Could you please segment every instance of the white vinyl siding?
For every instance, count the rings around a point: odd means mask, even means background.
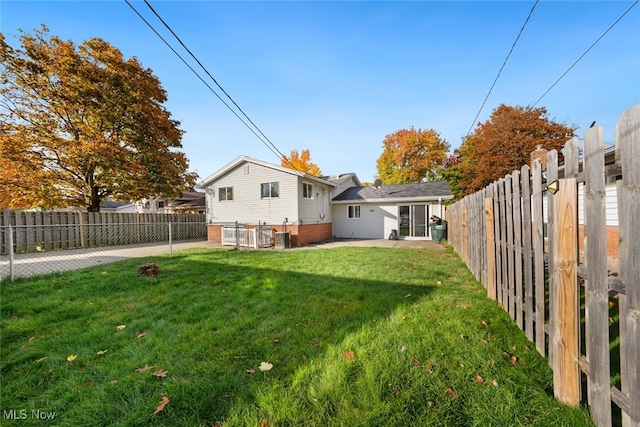
[[[282,224],[287,217],[290,224],[298,220],[298,176],[261,165],[252,163],[248,165],[247,163],[239,165],[210,184],[209,188],[213,189],[215,195],[208,194],[207,201],[207,222],[212,223],[222,223],[238,221],[242,223],[255,223],[259,221],[269,224]],[[261,198],[261,183],[278,182],[279,198]],[[217,196],[218,190],[225,187],[233,187],[233,202],[220,202]]]
[[[302,224],[319,223],[330,223],[332,220],[332,211],[330,201],[330,196],[332,187],[328,185],[324,185],[320,183],[313,183],[313,198],[305,198],[304,187],[305,182],[301,181],[299,189],[299,220]]]

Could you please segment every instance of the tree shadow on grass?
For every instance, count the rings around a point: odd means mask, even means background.
[[[31,307],[3,305],[3,324],[6,316],[36,318],[35,324],[47,324],[47,334],[29,357],[8,358],[2,369],[6,384],[30,363],[45,356],[51,358],[42,362],[44,372],[51,365],[52,373],[44,383],[38,375],[26,382],[34,386],[28,391],[16,392],[16,387],[3,387],[3,401],[16,407],[44,407],[59,414],[58,421],[63,425],[143,424],[153,420],[163,425],[196,425],[224,420],[237,405],[252,405],[259,393],[274,382],[288,383],[300,367],[340,345],[348,335],[377,320],[390,316],[398,306],[411,303],[427,295],[433,290],[419,274],[400,270],[410,268],[409,254],[425,255],[417,251],[406,252],[393,266],[389,266],[389,250],[367,251],[368,272],[358,271],[356,260],[363,254],[356,249],[341,252],[348,260],[332,268],[322,255],[269,252],[211,251],[157,260],[163,273],[157,278],[141,277],[135,273],[135,266],[152,259],[120,262],[66,275],[55,275],[56,289],[52,297],[68,303],[39,309],[37,299]],[[76,370],[60,358],[66,356],[67,348],[85,349],[85,363]],[[8,322],[9,335],[14,339],[38,336],[40,331],[25,328],[13,333]],[[160,414],[151,415],[163,393],[171,400]],[[3,288],[3,294],[16,291],[19,282]],[[108,357],[96,357],[94,352],[108,348]],[[126,330],[117,335],[113,329],[120,324],[127,325]],[[262,361],[274,366],[268,371],[260,371]],[[154,369],[168,371],[166,376],[151,375]],[[134,372],[143,366],[154,366],[149,372]],[[447,276],[451,272],[434,270],[431,274]],[[61,346],[63,353],[53,357],[50,353]],[[43,292],[34,285],[34,295]],[[24,285],[39,283],[35,278]]]

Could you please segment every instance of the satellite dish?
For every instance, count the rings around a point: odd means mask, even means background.
[[[382,183],[381,179],[376,179],[374,183],[374,185],[376,188],[380,188],[382,184]]]

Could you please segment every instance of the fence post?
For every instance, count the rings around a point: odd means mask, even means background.
[[[239,247],[239,229],[238,222],[236,219],[235,224],[235,239],[236,243],[235,248],[237,251]]]
[[[14,246],[13,237],[13,229],[11,225],[9,225],[8,232],[9,232],[8,239],[8,244],[9,266],[9,271],[10,281],[14,281],[14,251],[13,244]]]
[[[172,223],[173,222],[169,221],[168,226],[168,231],[169,237],[168,235],[169,241],[169,256],[172,257]]]
[[[552,366],[554,381],[554,393],[557,400],[564,404],[571,406],[576,406],[580,404],[580,395],[581,387],[578,361],[580,337],[579,332],[579,307],[577,275],[577,261],[578,257],[577,248],[577,184],[575,178],[561,179],[555,202],[555,217],[552,242],[554,258],[550,259],[554,285],[551,290],[553,303],[552,320],[552,335],[553,359]]]

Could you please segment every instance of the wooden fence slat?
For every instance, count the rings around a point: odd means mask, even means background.
[[[555,280],[551,266],[551,260],[555,260],[554,245],[555,236],[550,231],[554,229],[556,216],[555,211],[555,196],[548,192],[547,195],[547,235],[548,257],[549,261],[547,265],[548,277],[548,294],[552,295],[554,291]],[[556,150],[552,150],[547,153],[547,183],[551,183],[558,179],[558,154]],[[555,312],[554,306],[555,302],[554,298],[549,297],[548,307],[549,315],[547,316],[549,329],[548,337],[550,342],[553,342],[554,322],[554,317],[550,314]],[[554,366],[554,346],[548,345],[548,360],[550,366]]]
[[[623,426],[640,426],[640,347],[640,288],[640,229],[640,210],[637,205],[640,198],[640,140],[640,103],[623,113],[616,127],[616,155],[620,160],[622,171],[621,185],[618,186],[619,224],[620,243],[619,248],[619,260],[620,276],[626,286],[626,297],[622,298],[625,304],[620,304],[620,340],[621,364],[621,391],[628,398],[630,411],[623,415]]]
[[[488,196],[485,200],[485,210],[487,237],[486,241],[487,255],[487,278],[486,285],[488,298],[496,301],[496,280],[495,273],[496,275],[495,262],[495,238],[493,226],[494,222],[493,199]]]
[[[515,311],[515,289],[514,285],[515,281],[515,259],[513,235],[513,225],[514,221],[513,212],[514,207],[512,195],[512,176],[508,176],[505,180],[505,193],[506,209],[505,213],[506,229],[506,234],[504,240],[507,250],[507,281],[508,311],[512,320],[516,320]]]
[[[545,278],[544,253],[544,223],[543,212],[542,163],[538,158],[533,165],[533,201],[534,243],[534,282],[535,326],[535,338],[536,348],[542,356],[546,356],[546,335],[545,331],[546,317]]]
[[[598,426],[611,426],[611,405],[608,393],[610,385],[609,317],[606,230],[602,225],[606,224],[606,201],[603,135],[602,128],[597,126],[587,130],[584,135],[584,159],[585,181],[584,197],[585,209],[585,234],[586,238],[585,257],[588,276],[585,285],[585,309],[586,359],[589,365],[587,395],[591,410],[591,417]]]
[[[552,295],[554,309],[552,313],[553,321],[553,337],[554,359],[552,367],[554,374],[554,394],[559,401],[570,406],[577,406],[580,402],[580,379],[578,362],[579,354],[579,322],[577,272],[577,184],[575,178],[560,179],[559,190],[555,195],[556,199],[557,219],[552,230],[554,251],[555,257],[551,263],[553,268],[554,284]]]
[[[522,271],[522,256],[523,252],[522,241],[522,216],[521,205],[520,184],[521,176],[519,171],[514,171],[512,175],[513,179],[512,185],[513,199],[513,248],[515,273],[515,281],[511,284],[514,288],[515,307],[516,313],[516,322],[520,329],[524,331],[523,314],[523,285],[522,280],[523,276]]]
[[[499,187],[500,213],[499,211],[500,219],[500,233],[499,235],[500,249],[502,261],[501,262],[502,270],[500,274],[500,285],[502,296],[501,302],[505,310],[508,310],[508,292],[507,288],[508,278],[508,264],[507,253],[506,236],[507,232],[506,225],[506,201],[504,179],[500,179],[498,182]]]
[[[521,168],[522,184],[522,215],[523,229],[522,233],[523,239],[524,282],[524,302],[525,324],[525,334],[530,341],[534,342],[533,303],[533,274],[532,241],[531,195],[531,184],[530,171],[529,166],[525,165]]]

